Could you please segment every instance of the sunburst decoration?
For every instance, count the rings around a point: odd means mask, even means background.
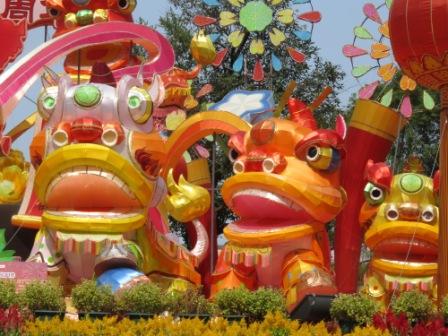
[[[352,74],[357,80],[376,70],[377,78],[385,82],[390,82],[399,74],[399,66],[394,60],[390,44],[389,24],[387,20],[393,0],[381,0],[379,6],[372,3],[366,3],[363,7],[363,13],[365,17],[360,26],[354,27],[354,38],[352,44],[345,45],[343,48],[343,54],[350,59],[352,66]],[[405,117],[411,117],[413,110],[409,94],[416,89],[417,85],[414,80],[405,75],[401,75],[398,91],[388,87],[380,93],[380,102],[384,105],[390,107],[395,97],[399,95],[400,99],[400,103],[399,107],[400,111]],[[370,99],[381,82],[379,80],[365,86],[361,89],[359,94],[361,98]],[[425,108],[429,110],[433,109],[435,105],[434,98],[425,90],[423,90],[423,103]]]
[[[247,63],[254,64],[251,70],[253,81],[263,81],[267,67],[275,71],[279,71],[284,67],[283,55],[287,55],[297,63],[303,63],[306,57],[302,52],[291,46],[291,40],[310,41],[315,24],[321,20],[321,12],[315,11],[310,0],[202,0],[206,5],[217,8],[220,16],[215,18],[201,15],[196,16],[192,21],[201,28],[211,25],[217,26],[217,32],[210,36],[215,40],[225,41],[225,46],[217,52],[217,56],[214,63],[215,66],[220,66],[229,54],[231,49],[239,50],[237,58],[232,60],[232,68],[236,73],[247,69]]]

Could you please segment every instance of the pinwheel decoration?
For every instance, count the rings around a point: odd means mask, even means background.
[[[398,107],[402,115],[406,117],[411,117],[413,110],[410,95],[417,87],[416,82],[412,79],[405,75],[401,75],[400,69],[393,56],[390,44],[389,24],[387,19],[389,15],[389,10],[392,4],[393,0],[381,0],[381,4],[366,3],[363,7],[363,14],[366,16],[360,25],[354,28],[354,38],[352,44],[345,45],[343,48],[343,54],[350,59],[352,66],[352,75],[358,80],[375,70],[378,80],[364,86],[359,93],[359,98],[369,99],[373,96],[381,81],[388,83],[379,94],[380,102],[384,105],[390,107],[395,98],[399,98],[400,103]],[[434,109],[435,102],[429,91],[423,90],[423,105],[428,110]],[[399,89],[392,88],[392,82],[397,76],[401,76],[399,79]]]
[[[271,69],[279,72],[284,66],[284,56],[288,56],[297,63],[303,63],[306,58],[305,54],[293,46],[292,40],[305,41],[311,40],[314,25],[321,20],[321,13],[314,10],[311,0],[202,0],[207,6],[218,8],[219,17],[213,17],[198,15],[193,19],[194,24],[202,28],[212,25],[216,27],[215,32],[211,34],[212,40],[218,40],[223,42],[223,48],[217,51],[217,55],[213,66],[220,66],[229,54],[234,54],[230,50],[238,50],[235,57],[230,60],[233,71],[238,72],[246,71],[251,72],[253,80],[258,82],[264,80],[266,70]]]

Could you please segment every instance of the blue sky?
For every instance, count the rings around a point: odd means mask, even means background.
[[[313,35],[313,39],[321,50],[321,56],[326,59],[340,65],[348,74],[344,81],[345,91],[341,96],[341,101],[346,102],[351,93],[358,90],[359,85],[349,74],[351,69],[349,60],[343,56],[341,50],[343,45],[351,42],[353,38],[353,27],[361,22],[363,18],[362,11],[362,5],[368,1],[352,0],[313,0],[314,7],[322,13],[323,18],[321,22],[315,26],[315,30]],[[156,24],[159,17],[163,15],[169,7],[168,0],[139,0],[137,8],[135,12],[135,17],[140,16],[149,21],[150,24]],[[17,108],[7,126],[11,127],[16,123],[35,110],[34,105],[24,98]],[[26,42],[24,55],[43,42],[43,29],[31,31]],[[32,134],[28,133],[15,143],[14,147],[21,149],[27,154],[27,150]],[[27,95],[30,99],[36,99],[40,89],[40,83],[36,83],[30,90]]]

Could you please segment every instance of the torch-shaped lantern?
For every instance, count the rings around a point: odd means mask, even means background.
[[[448,0],[394,0],[390,13],[390,19],[389,23],[391,36],[392,48],[396,59],[405,74],[414,79],[421,85],[439,91],[441,95],[440,127],[441,131],[440,162],[439,166],[441,174],[440,186],[439,261],[438,297],[440,301],[448,292],[448,180],[447,176],[448,170],[448,133],[446,127],[448,117]]]

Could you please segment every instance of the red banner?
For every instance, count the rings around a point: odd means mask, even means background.
[[[52,21],[51,17],[47,13],[46,8],[44,4],[45,0],[0,0],[0,7],[1,17],[7,19],[18,21],[25,20],[27,25],[29,29],[41,26],[47,25],[51,25]]]

